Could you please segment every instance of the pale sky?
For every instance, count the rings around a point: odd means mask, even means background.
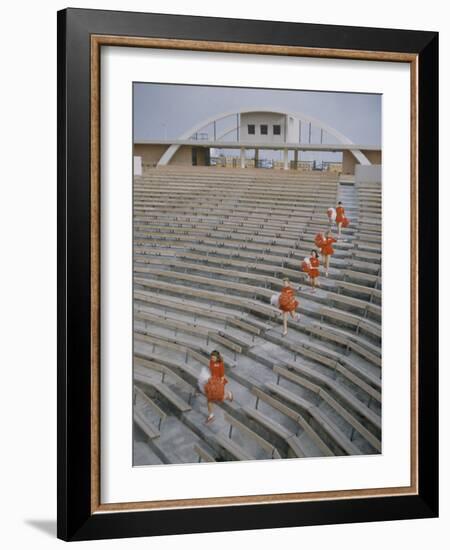
[[[381,95],[347,93],[240,88],[134,83],[134,140],[157,139],[175,139],[198,122],[210,116],[243,106],[250,107],[254,110],[269,105],[277,106],[282,110],[303,113],[318,119],[339,131],[354,142],[363,145],[381,146]],[[234,120],[230,118],[222,123],[223,130],[228,129]],[[312,142],[320,142],[319,135],[312,135]],[[308,141],[306,124],[302,141]],[[336,138],[327,138],[324,142],[336,142]],[[211,128],[205,130],[212,136]],[[231,133],[227,139],[235,139]],[[217,133],[222,129],[218,123]]]

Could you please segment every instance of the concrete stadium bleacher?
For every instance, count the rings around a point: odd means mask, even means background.
[[[273,170],[168,167],[148,170],[134,180],[134,465],[374,454],[382,451],[381,416],[381,309],[382,305],[381,258],[381,184],[340,184],[337,174]],[[314,246],[315,233],[328,229],[326,210],[341,199],[351,223],[335,246],[328,277],[319,276],[320,287],[313,293],[299,265]],[[215,348],[221,351],[234,400],[216,405],[216,421],[205,426],[206,398],[196,387],[200,370],[209,364],[209,353]],[[299,322],[289,321],[288,336],[282,337],[282,319],[277,308],[270,305],[270,297],[281,288],[286,275],[295,289],[299,300]]]

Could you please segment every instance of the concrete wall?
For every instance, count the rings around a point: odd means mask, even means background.
[[[342,160],[343,168],[342,173],[348,175],[355,175],[355,168],[359,163],[350,151],[343,151],[343,162]],[[364,154],[370,162],[374,165],[382,165],[382,154],[381,150],[367,150],[363,152]]]
[[[149,144],[136,144],[134,147],[134,156],[138,156],[142,158],[142,167],[149,166],[155,167],[158,162],[168,147],[167,145]],[[291,124],[290,117],[273,113],[247,113],[244,115],[273,115],[270,124],[268,118],[263,119],[269,124],[269,136],[259,136],[259,125],[256,129],[257,132],[255,136],[250,136],[254,141],[263,138],[267,138],[267,142],[274,137],[281,138],[284,142],[284,136],[276,136],[270,135],[272,131],[272,124],[279,124],[280,117],[284,120],[288,118],[288,128]],[[191,146],[180,146],[168,165],[192,165],[192,151],[195,145]],[[355,175],[355,166],[358,164],[354,156],[348,151],[343,151],[342,170],[342,174]],[[373,150],[363,152],[371,162],[377,165],[381,164],[381,151]],[[207,149],[198,146],[197,151],[197,165],[202,166],[207,165]],[[298,131],[298,120],[294,118],[292,124],[294,129],[289,131]],[[293,142],[293,136],[288,140]],[[256,117],[251,120],[257,121]],[[284,130],[282,125],[282,134]]]
[[[288,115],[286,115],[287,126],[286,141],[293,143],[298,143],[300,137],[299,132],[300,134],[300,124],[299,119],[293,117]]]
[[[382,154],[381,150],[369,150],[364,152],[365,155],[372,164],[381,165],[382,163]]]
[[[163,154],[167,149],[167,145],[136,144],[134,147],[134,156],[140,156],[142,159],[142,164],[145,165],[155,166]]]
[[[286,140],[286,133],[293,133],[294,118],[291,122],[286,115],[278,113],[260,112],[247,112],[240,115],[240,141],[244,142],[248,141],[266,143],[284,143]],[[268,127],[268,134],[266,135],[261,134],[260,124],[266,124]],[[274,135],[273,130],[273,125],[280,125],[281,129],[280,135]],[[255,134],[248,134],[248,127],[249,123],[255,125]],[[297,122],[297,142],[298,140],[298,120]],[[287,126],[286,125],[286,119],[288,119]]]
[[[357,164],[355,168],[355,183],[380,183],[382,175],[381,166],[380,164],[376,165],[365,166]]]
[[[147,144],[136,144],[134,147],[134,157],[141,157],[143,167],[148,166],[154,167],[158,162],[168,147],[167,145]],[[189,146],[180,146],[168,165],[192,165],[192,151],[193,147]],[[197,165],[206,165],[207,155],[207,150],[204,148],[197,148]]]
[[[170,164],[179,164],[181,163],[186,164],[187,160],[185,160],[185,156],[190,155],[190,164],[193,165],[193,152],[195,152],[196,158],[196,166],[207,166],[207,160],[208,154],[207,156],[208,149],[203,147],[180,147],[175,156],[172,160]],[[181,152],[180,161],[176,158],[178,154],[183,149],[189,150],[185,152]]]
[[[135,176],[141,176],[142,174],[142,157],[138,156],[134,156],[133,158],[134,164],[134,168],[133,172]]]
[[[342,168],[342,173],[346,175],[353,175],[355,172],[355,166],[357,162],[356,158],[355,158],[351,152],[347,151],[343,151]]]
[[[192,166],[192,148],[188,146],[180,146],[176,152],[169,163],[169,165],[185,165]]]

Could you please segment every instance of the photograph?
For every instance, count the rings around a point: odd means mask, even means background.
[[[349,92],[196,85],[133,81],[133,198],[133,466],[214,462],[317,458],[343,460],[349,456],[382,454],[382,414],[382,227],[383,215],[382,94]]]
[[[247,19],[70,9],[58,13],[58,365],[58,538],[73,540],[264,529],[435,517],[438,512],[437,465],[437,228],[437,33],[429,31]]]
[[[450,120],[450,81],[450,33],[443,1],[412,6],[381,0],[371,7],[359,2],[252,2],[79,0],[71,7],[60,0],[25,2],[4,5],[2,77],[2,263],[2,399],[2,547],[8,550],[53,550],[65,543],[83,542],[82,550],[212,550],[301,550],[306,546],[326,550],[443,549],[450,539],[450,429],[450,400],[444,395],[450,384],[449,316],[448,254],[440,254],[450,233],[450,186],[446,181],[450,135],[440,120]]]

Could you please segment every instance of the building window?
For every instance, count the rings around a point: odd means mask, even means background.
[[[261,135],[267,135],[268,133],[268,125],[266,124],[261,124],[260,127],[260,131]]]
[[[276,135],[281,135],[281,125],[277,124],[275,125],[273,125],[273,134]]]
[[[251,135],[255,135],[255,125],[253,124],[248,124],[248,134]]]

